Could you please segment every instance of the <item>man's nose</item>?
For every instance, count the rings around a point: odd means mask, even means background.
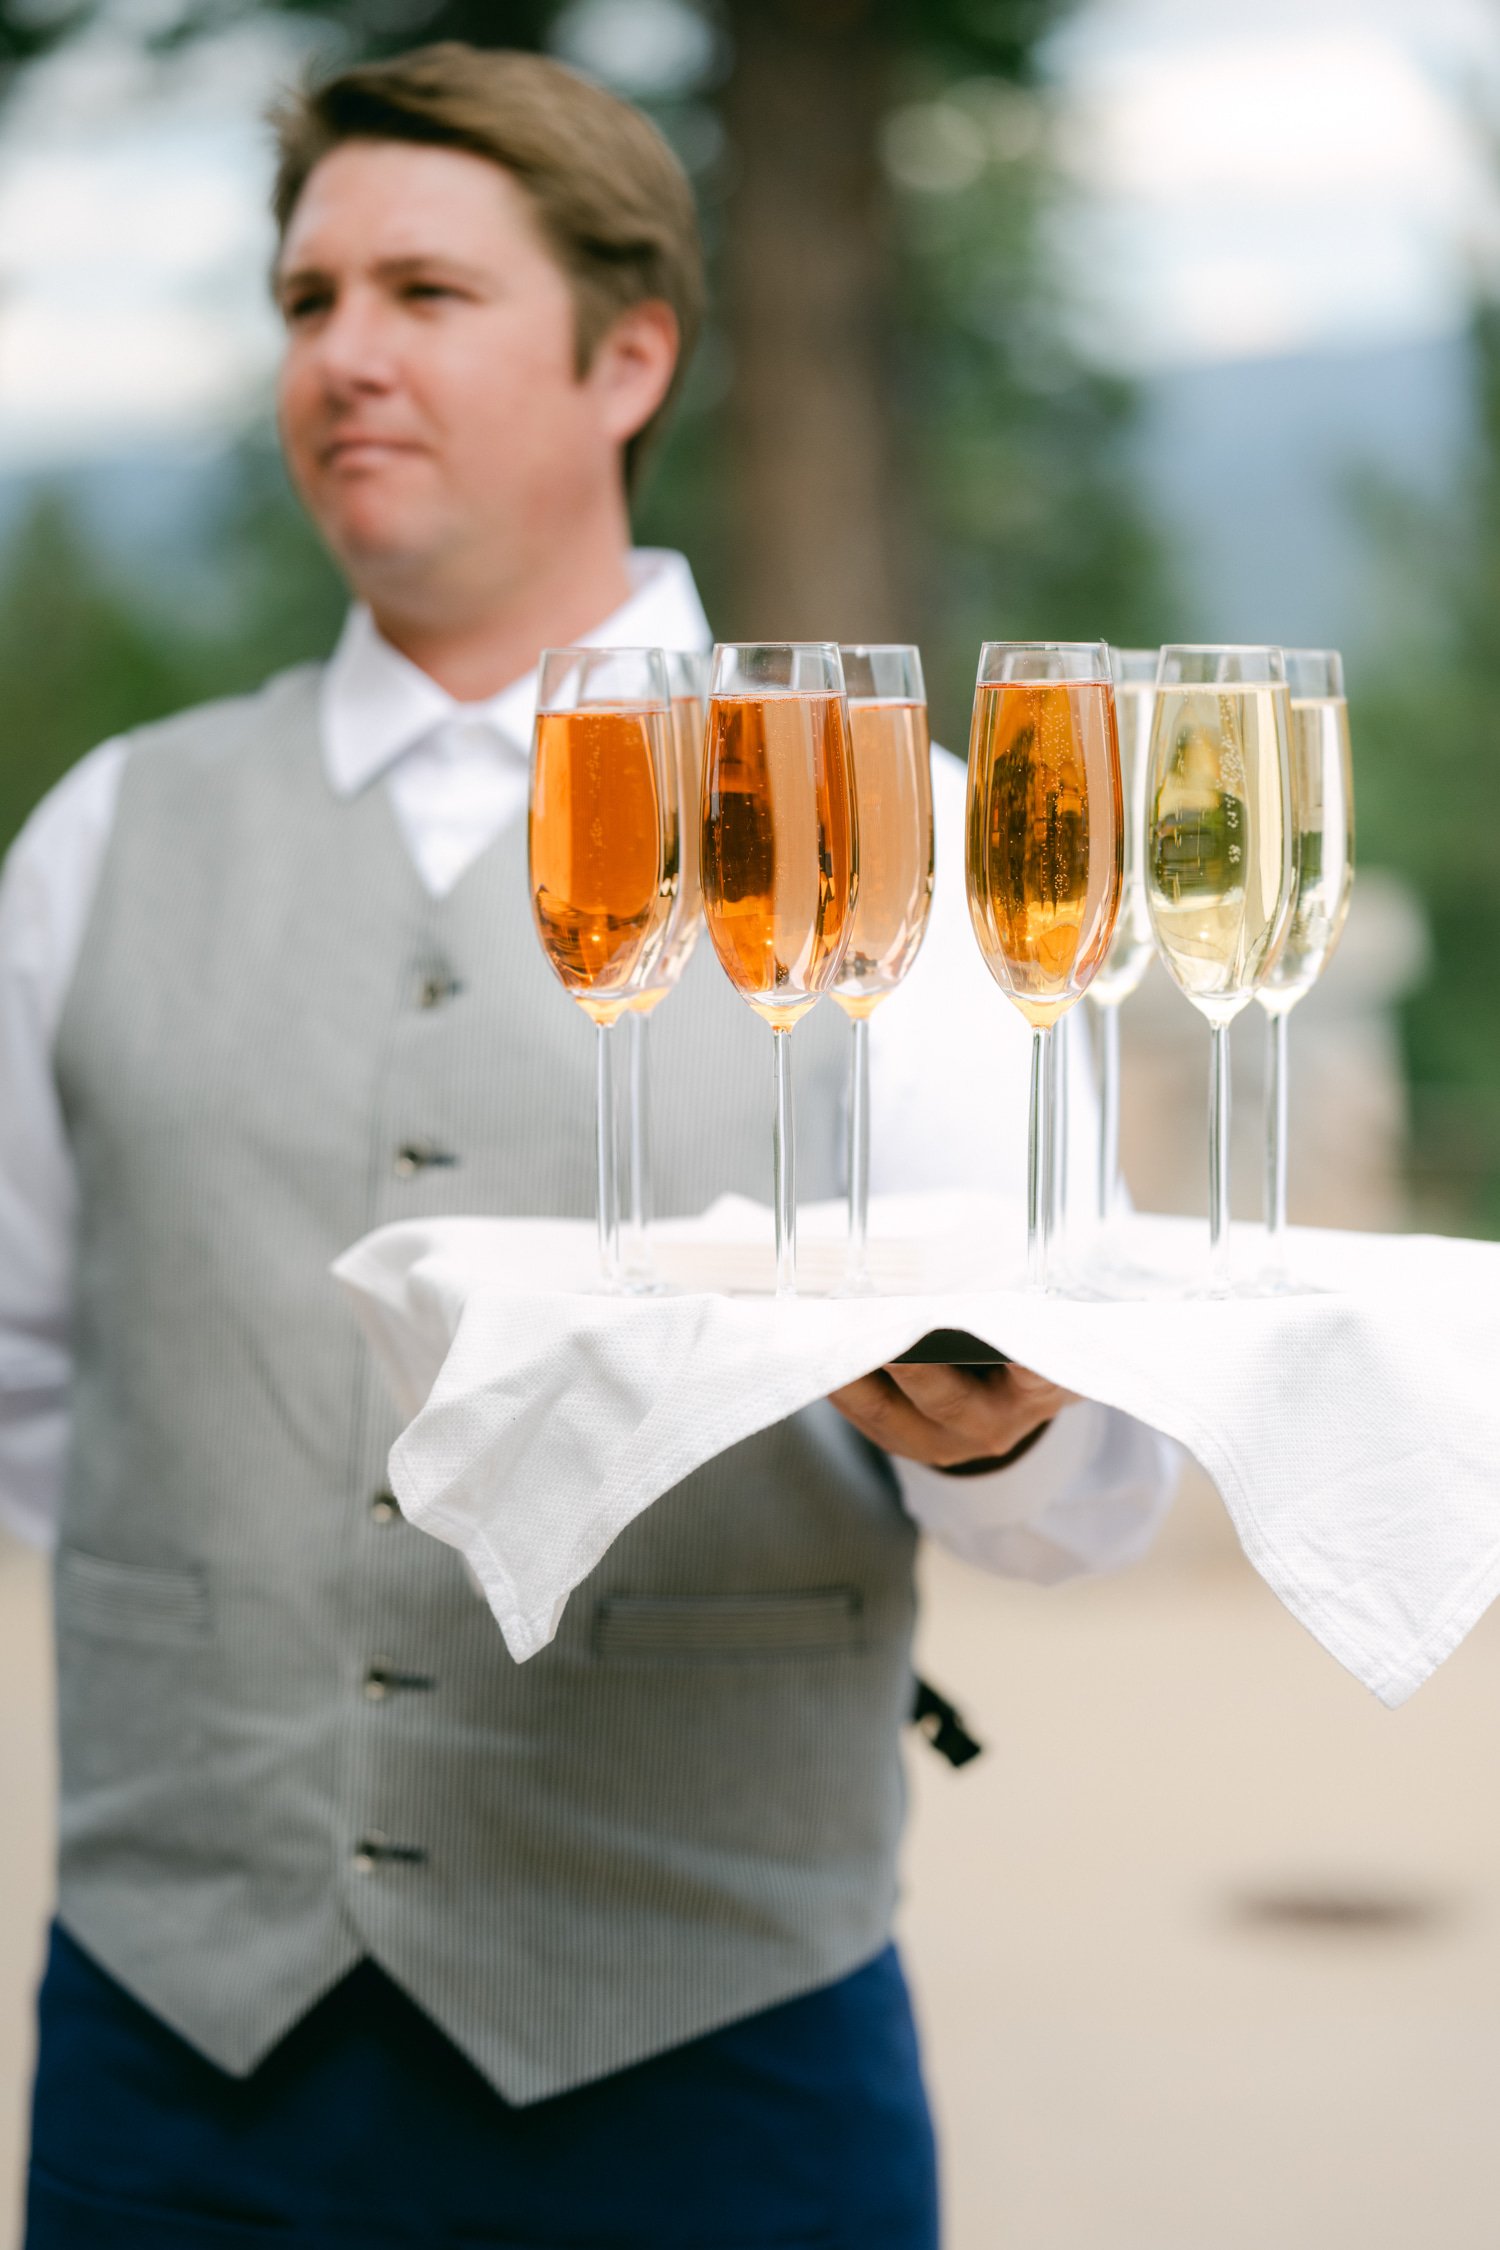
[[[388,321],[378,301],[361,291],[341,296],[324,319],[317,340],[319,366],[328,389],[334,396],[390,390],[395,380],[395,359]]]

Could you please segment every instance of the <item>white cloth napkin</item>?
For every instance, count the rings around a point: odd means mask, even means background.
[[[769,1214],[735,1199],[660,1230],[660,1264],[678,1293],[621,1299],[593,1293],[593,1229],[575,1222],[452,1218],[387,1226],[355,1245],[335,1266],[410,1423],[391,1454],[392,1485],[410,1521],[464,1553],[518,1661],[551,1640],[569,1595],[642,1509],[707,1460],[945,1327],[966,1330],[1057,1382],[1156,1426],[1193,1453],[1219,1490],[1248,1558],[1294,1615],[1386,1704],[1399,1705],[1458,1644],[1500,1588],[1500,1245],[1430,1237],[1383,1237],[1291,1230],[1289,1260],[1308,1293],[1205,1301],[1182,1294],[1206,1257],[1202,1225],[1139,1217],[1123,1222],[1114,1251],[1137,1271],[1134,1296],[1099,1301],[1027,1294],[1015,1285],[1016,1214],[976,1196],[878,1199],[872,1213],[872,1263],[881,1294],[845,1300],[811,1293],[838,1283],[842,1208],[803,1212],[799,1299],[770,1298]]]

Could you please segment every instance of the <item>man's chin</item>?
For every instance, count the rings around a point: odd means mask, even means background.
[[[438,526],[415,519],[408,513],[381,508],[343,508],[324,514],[319,527],[326,543],[344,571],[354,584],[409,582],[431,568],[443,544]]]

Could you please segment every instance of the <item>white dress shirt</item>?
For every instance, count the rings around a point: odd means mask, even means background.
[[[55,1538],[67,1449],[72,1246],[76,1185],[52,1067],[52,1052],[108,843],[129,741],[111,740],[85,757],[37,808],[6,858],[0,889],[0,1521],[39,1544]],[[877,1190],[967,1185],[1019,1192],[1024,1159],[1028,1050],[1023,1023],[989,981],[968,928],[962,881],[963,793],[961,769],[942,752],[933,757],[938,876],[928,938],[903,988],[881,1008],[872,1040],[872,1181]],[[484,702],[461,704],[382,639],[365,609],[354,608],[323,678],[321,723],[327,772],[334,791],[349,797],[383,776],[406,845],[427,889],[439,897],[525,808],[536,686],[534,672]],[[1148,1545],[1176,1481],[1173,1449],[1141,1423],[1091,1403],[1068,1408],[1013,1468],[959,1479],[897,1460],[906,1505],[922,1526],[967,1558],[1005,1574],[1046,1581],[1126,1562]],[[712,638],[687,562],[672,553],[641,550],[631,557],[632,596],[586,639],[600,645],[705,648]],[[1074,1100],[1079,1178],[1086,1175],[1090,1110],[1085,1087]]]

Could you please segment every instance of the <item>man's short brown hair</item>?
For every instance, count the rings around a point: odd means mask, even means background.
[[[395,140],[456,148],[481,156],[512,174],[531,200],[545,238],[570,282],[575,307],[578,372],[586,372],[599,341],[627,306],[662,299],[676,315],[681,345],[672,383],[660,409],[625,448],[626,483],[633,487],[643,458],[674,403],[701,323],[704,304],[703,257],[692,190],[681,166],[659,131],[639,110],[556,62],[533,54],[444,42],[347,69],[318,85],[283,97],[272,111],[278,158],[271,208],[282,237],[314,166],[337,146],[349,140]]]

